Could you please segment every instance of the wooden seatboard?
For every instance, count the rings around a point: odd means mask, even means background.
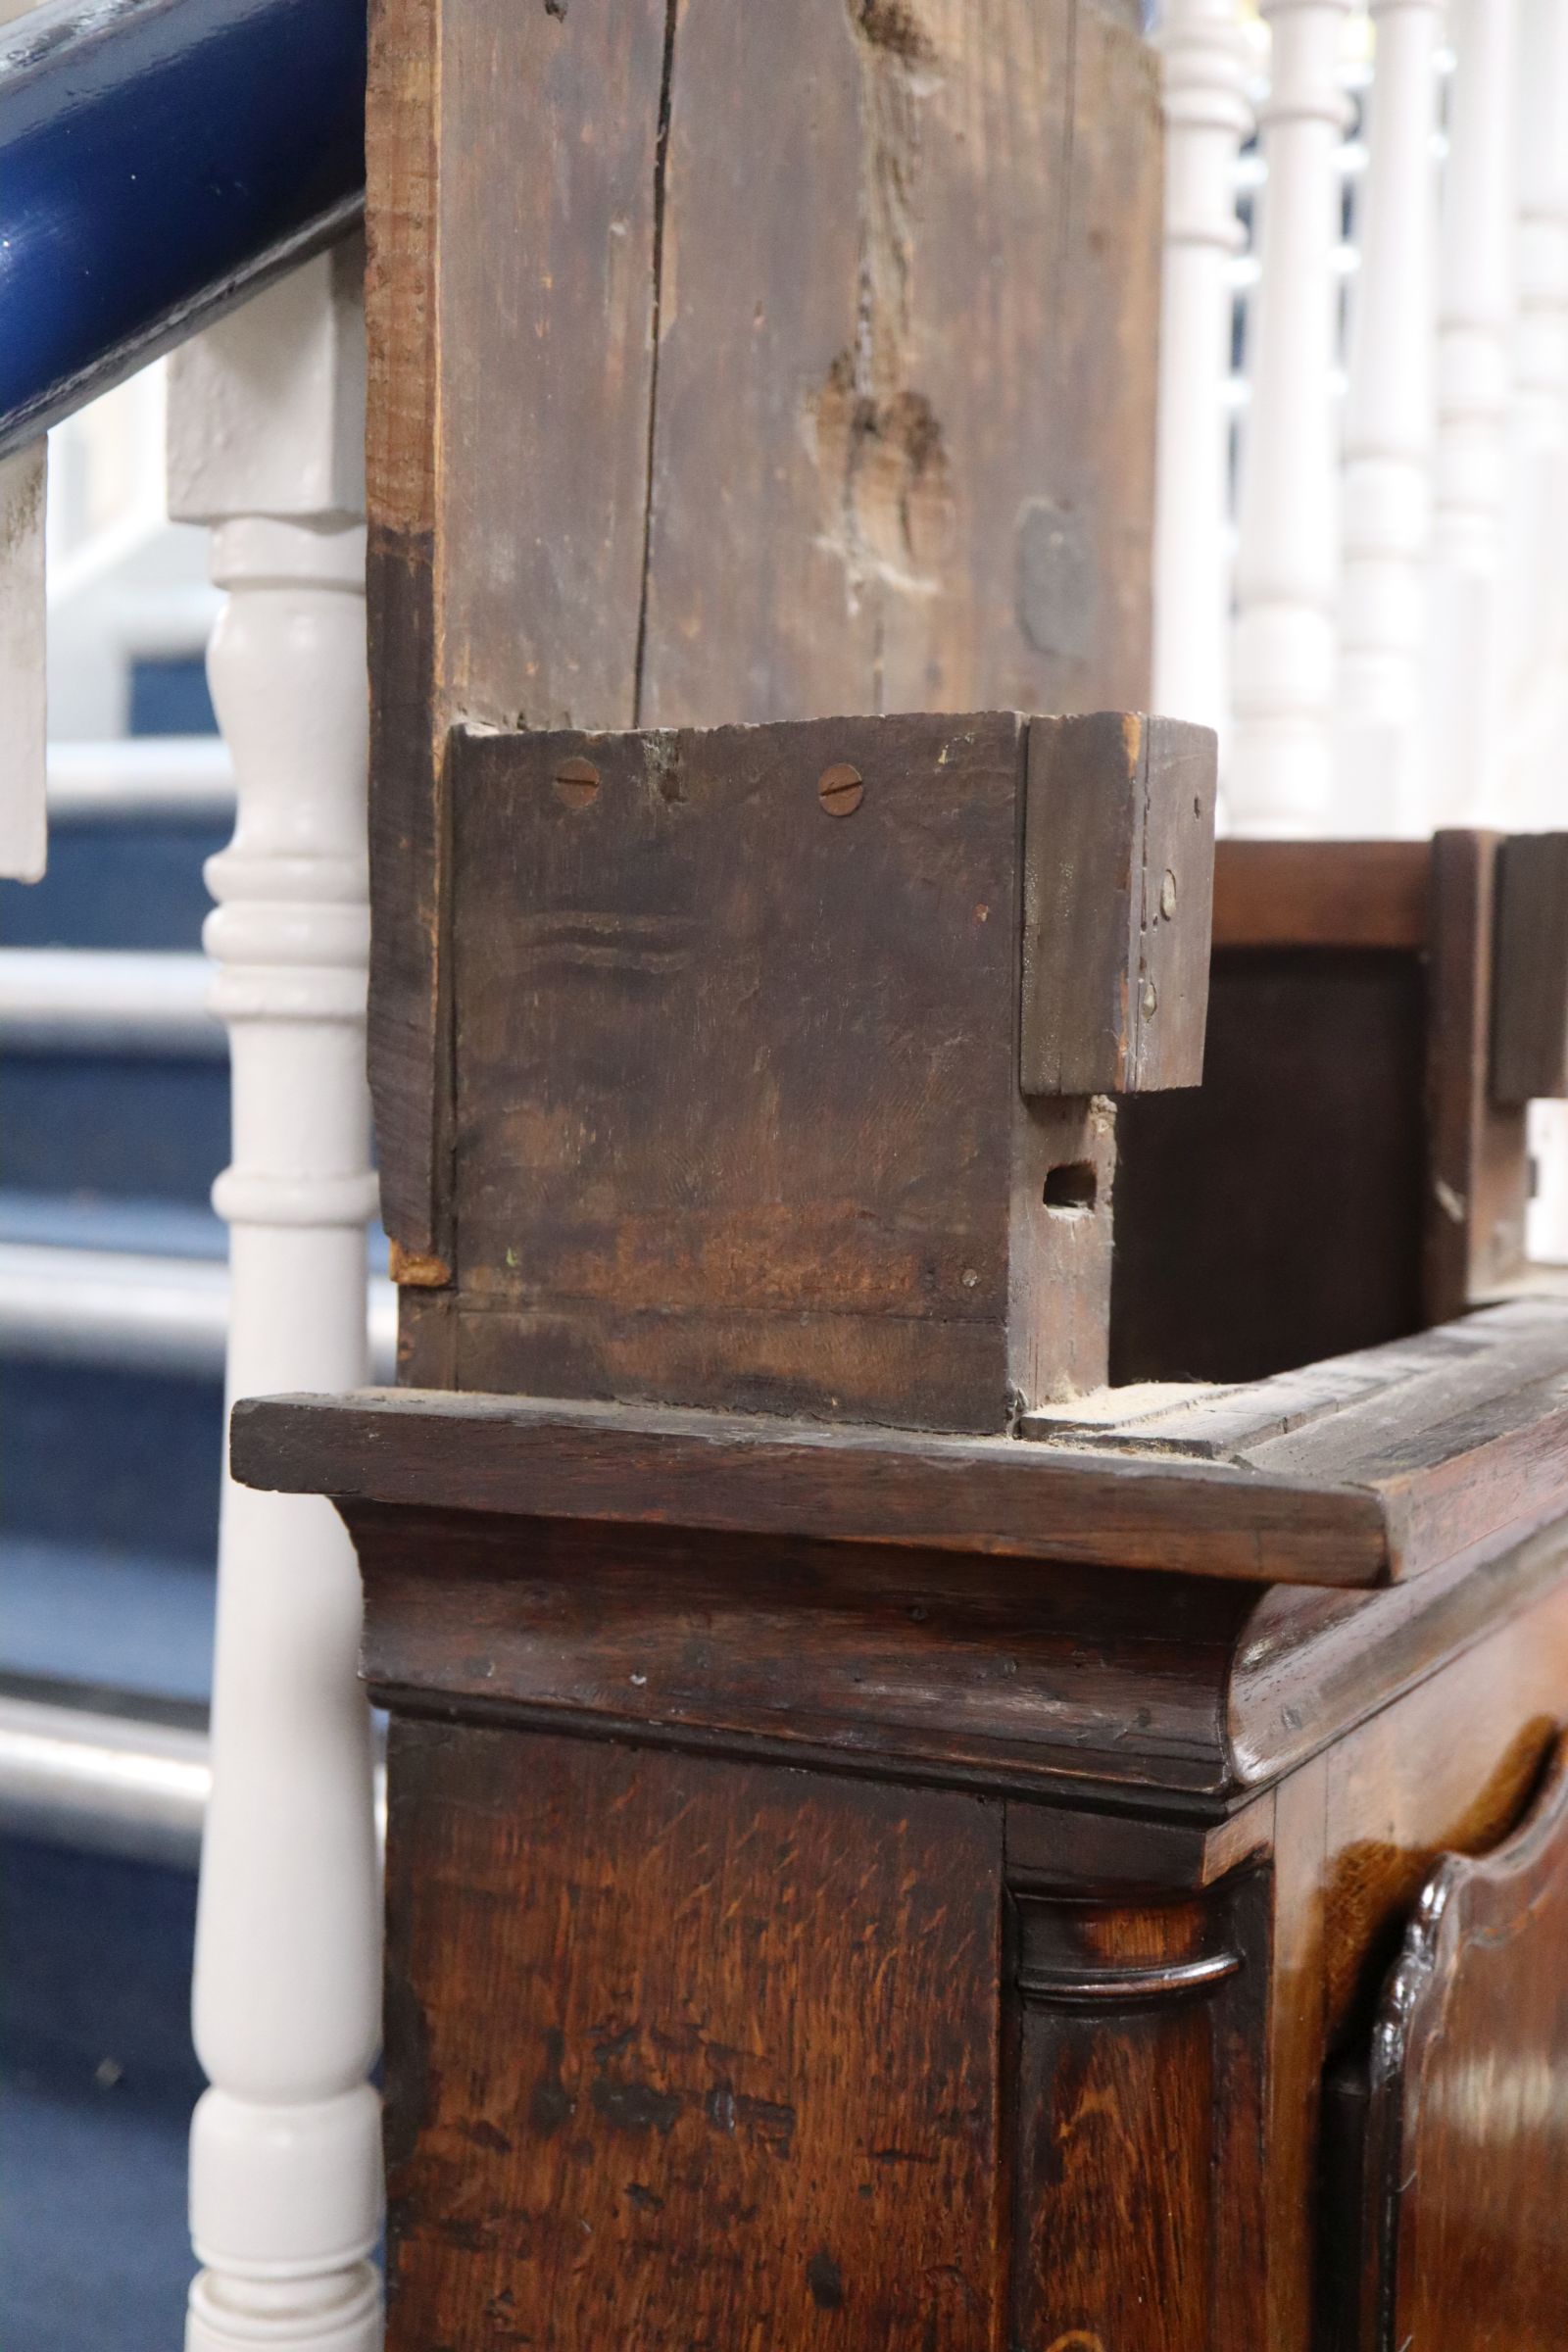
[[[241,1402],[233,1416],[233,1466],[242,1483],[392,1502],[883,1543],[1283,1583],[1363,1587],[1408,1578],[1568,1509],[1568,1312],[1553,1302],[1514,1302],[1310,1378],[1301,1374],[1093,1431],[1031,1420],[1027,1439],[966,1440],[713,1414],[410,1391]]]

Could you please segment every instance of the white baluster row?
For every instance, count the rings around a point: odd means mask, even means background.
[[[1435,399],[1437,45],[1440,0],[1371,0],[1377,46],[1344,427],[1344,496],[1335,818],[1360,832],[1410,833],[1421,828],[1426,801],[1417,749],[1422,720]]]
[[[1224,806],[1238,830],[1422,833],[1436,822],[1562,822],[1552,751],[1568,713],[1568,0],[1165,0],[1162,28],[1168,152],[1156,582],[1156,698],[1162,709],[1221,725]],[[1233,564],[1217,361],[1236,196],[1223,185],[1246,124],[1245,29],[1255,14],[1269,37],[1259,56],[1257,176]],[[1342,306],[1342,214],[1348,65],[1369,26],[1373,58],[1348,305]],[[1452,45],[1446,138],[1439,122],[1444,40]]]
[[[220,968],[213,1004],[230,1031],[234,1159],[214,1192],[230,1229],[231,1301],[227,1394],[346,1388],[366,1380],[366,1230],[375,1202],[365,1072],[367,907],[362,257],[352,246],[319,258],[177,355],[170,386],[171,513],[213,526],[213,576],[228,595],[208,658],[215,703],[236,772],[234,841],[207,868],[216,900],[205,942]],[[187,2352],[373,2352],[380,2339],[380,2288],[370,2258],[380,2224],[379,2111],[368,2075],[379,2040],[379,1900],[368,1719],[356,1669],[361,1611],[357,1566],[344,1530],[325,1500],[265,1494],[228,1485],[223,1492],[212,1735],[213,1789],[202,1854],[195,2003],[196,2047],[211,2083],[193,2119],[190,2194],[192,2234],[202,2271],[191,2288]]]

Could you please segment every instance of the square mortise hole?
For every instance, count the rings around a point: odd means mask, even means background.
[[[1081,1161],[1061,1164],[1050,1170],[1045,1181],[1043,1198],[1047,1208],[1064,1215],[1081,1215],[1091,1213],[1096,1206],[1098,1184],[1097,1170],[1092,1162]]]

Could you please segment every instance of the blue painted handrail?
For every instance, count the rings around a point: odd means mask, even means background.
[[[366,0],[54,0],[0,33],[0,455],[24,442],[351,225],[363,208]]]

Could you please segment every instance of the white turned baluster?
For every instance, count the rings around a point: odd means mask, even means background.
[[[41,441],[0,462],[0,875],[26,881],[37,880],[44,872],[46,849],[45,785],[45,541],[46,445]]]
[[[205,938],[220,968],[213,999],[232,1039],[234,1155],[214,1196],[232,1232],[228,1394],[347,1388],[366,1379],[366,1224],[374,1204],[364,1060],[367,946],[362,319],[357,301],[358,256],[352,249],[318,259],[179,355],[171,386],[171,511],[214,525],[214,577],[229,594],[209,654],[214,696],[237,775],[234,842],[207,869],[218,902]],[[380,2215],[379,2104],[368,2081],[379,2028],[379,1905],[368,1713],[356,1673],[361,1595],[351,1544],[326,1501],[255,1493],[224,1487],[212,1741],[214,1786],[203,1852],[195,2001],[197,2050],[211,2082],[192,2126],[191,2218],[201,2272],[190,2293],[188,2352],[372,2352],[380,2337],[380,2286],[370,2260]]]
[[[1336,830],[1347,833],[1417,833],[1424,829],[1427,796],[1420,761],[1435,402],[1437,43],[1440,0],[1372,0],[1376,44],[1367,171],[1360,209],[1360,266],[1354,288],[1346,417]]]
[[[1235,206],[1234,166],[1251,116],[1247,97],[1248,56],[1236,0],[1167,0],[1161,37],[1166,148],[1154,592],[1153,705],[1161,712],[1220,728],[1226,714],[1229,566],[1227,466],[1229,430],[1222,401],[1230,359],[1231,314],[1230,258],[1244,240]]]
[[[1505,768],[1494,820],[1520,828],[1554,828],[1568,822],[1568,797],[1562,789],[1560,745],[1568,714],[1568,570],[1563,552],[1568,532],[1568,0],[1519,0],[1517,227],[1518,302],[1514,350],[1515,375],[1500,642],[1506,664],[1502,710]]]
[[[1237,569],[1238,617],[1234,644],[1234,727],[1225,787],[1231,821],[1242,832],[1289,833],[1320,829],[1330,808],[1337,584],[1337,434],[1330,394],[1337,341],[1338,286],[1333,260],[1339,238],[1341,196],[1335,159],[1346,117],[1339,73],[1343,27],[1352,0],[1260,0],[1273,33],[1271,84],[1258,118],[1267,175],[1260,197],[1259,278],[1250,320],[1250,401],[1246,429]]]
[[[1437,823],[1488,822],[1495,807],[1501,769],[1501,584],[1511,400],[1515,213],[1515,0],[1451,0],[1451,24],[1456,61],[1444,189],[1439,302],[1439,416],[1432,620],[1427,677],[1427,752]]]

